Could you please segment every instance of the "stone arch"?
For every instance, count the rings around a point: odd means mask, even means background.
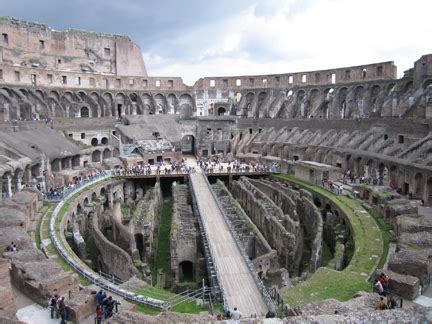
[[[111,150],[109,148],[105,148],[107,149],[104,149],[103,154],[103,159],[107,159],[111,158]]]
[[[310,100],[312,103],[316,102],[317,99],[318,101],[320,94],[320,90],[316,88],[314,88],[310,90]]]
[[[108,145],[109,143],[108,137],[102,137],[101,142],[102,145]]]
[[[247,109],[249,105],[251,105],[255,97],[255,93],[251,92],[248,92],[246,95],[246,103]]]
[[[113,153],[113,157],[119,157],[120,155],[119,149],[118,148],[114,148]]]
[[[339,117],[342,118],[342,119],[347,117],[348,116],[347,97],[348,93],[348,89],[347,87],[343,87],[339,89],[338,94],[338,99],[339,113]]]
[[[183,135],[181,142],[181,149],[183,153],[191,154],[195,154],[196,146],[195,148],[196,142],[196,140],[194,135],[193,134]]]
[[[419,172],[418,171],[415,175],[414,179],[413,194],[415,198],[422,198],[423,188],[424,185],[423,180],[423,175]]]
[[[177,98],[175,94],[172,93],[168,94],[166,101],[167,101],[167,103],[168,113],[172,114],[176,114],[177,112]]]
[[[398,167],[394,165],[392,165],[390,166],[389,175],[389,185],[394,189],[396,189],[398,186]]]
[[[365,169],[365,176],[369,178],[374,178],[376,176],[375,161],[371,159],[370,159],[366,162]]]
[[[55,172],[61,171],[61,159],[55,158],[57,159],[54,159],[51,163],[51,169],[54,173]]]
[[[48,97],[50,97],[56,100],[56,101],[60,101],[60,96],[59,92],[55,90],[51,90],[49,93]]]
[[[222,116],[225,115],[226,111],[225,107],[221,107],[217,108],[217,114],[218,116]]]
[[[81,106],[80,113],[80,117],[83,118],[89,118],[90,116],[90,111],[88,107],[84,106],[82,108]]]
[[[264,144],[261,148],[261,156],[265,157],[266,155],[267,157],[268,152],[268,148],[269,148],[267,144]]]
[[[72,157],[72,168],[77,167],[81,166],[80,165],[80,155],[76,155]]]
[[[101,152],[98,150],[96,150],[92,152],[92,162],[101,162]]]
[[[155,114],[155,109],[153,103],[152,97],[150,94],[146,93],[145,92],[142,96],[142,100],[143,104],[144,114]]]
[[[282,156],[283,158],[287,160],[289,160],[290,156],[290,150],[288,145],[286,145],[283,147]]]
[[[183,260],[185,261],[180,262],[178,267],[179,269],[179,280],[180,282],[185,281],[187,282],[195,280],[194,279],[194,267],[193,262],[187,260]]]
[[[155,106],[156,114],[165,114],[166,112],[166,100],[164,95],[160,93],[159,93],[154,96],[154,100]]]
[[[115,97],[115,115],[117,118],[121,118],[122,116],[126,114],[126,106],[125,108],[126,102],[126,98],[125,94],[120,92],[121,93],[117,93]]]
[[[275,145],[272,145],[270,152],[271,150],[271,156],[278,157],[279,157],[279,148],[278,144],[273,144]]]
[[[378,176],[379,184],[382,185],[387,184],[389,181],[389,174],[387,166],[382,162],[379,164],[378,171]]]
[[[106,92],[102,94],[102,97],[104,101],[105,105],[106,106],[101,109],[104,110],[104,116],[116,116],[114,103],[113,96],[110,92]]]
[[[408,91],[412,90],[413,86],[413,81],[409,81],[407,82],[406,82],[403,89],[403,93],[407,93]]]
[[[99,145],[99,142],[97,138],[95,137],[91,139],[91,144],[92,146],[96,146]]]
[[[422,87],[424,88],[422,89],[425,89],[431,85],[432,85],[432,79],[426,79],[423,83]]]
[[[264,91],[260,91],[262,92],[259,92],[258,97],[258,101],[257,105],[259,109],[260,108],[266,99],[268,95],[268,93]]]
[[[144,113],[143,104],[140,96],[139,96],[135,93],[131,93],[129,96],[132,106],[132,114],[143,115]]]

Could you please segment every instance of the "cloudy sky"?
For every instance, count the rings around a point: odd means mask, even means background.
[[[398,67],[399,77],[423,54],[432,53],[432,0],[237,0],[66,0],[0,0],[0,15],[9,16],[44,23],[57,30],[72,28],[129,35],[141,47],[149,76],[181,76],[187,84],[191,85],[200,77],[211,76],[281,73],[322,69],[393,60]]]

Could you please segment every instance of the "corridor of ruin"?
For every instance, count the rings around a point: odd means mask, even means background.
[[[190,181],[195,193],[199,211],[208,235],[208,240],[217,270],[220,283],[224,290],[224,295],[226,299],[229,309],[236,307],[247,317],[253,314],[262,315],[266,314],[268,310],[266,305],[242,255],[233,237],[213,196],[203,173],[198,172],[190,175]]]

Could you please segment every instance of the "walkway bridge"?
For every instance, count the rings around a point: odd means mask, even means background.
[[[206,177],[200,169],[196,172],[189,175],[195,203],[199,214],[201,230],[205,244],[206,256],[208,260],[214,268],[209,271],[215,272],[219,288],[222,293],[225,307],[231,310],[236,307],[243,313],[246,318],[255,315],[260,316],[264,315],[270,310],[274,312],[276,311],[275,307],[265,287],[259,278],[253,265],[244,251],[242,244],[237,238],[226,217],[223,213]]]

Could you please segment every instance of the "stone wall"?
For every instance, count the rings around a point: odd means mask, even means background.
[[[36,302],[42,305],[47,305],[48,297],[56,293],[61,294],[78,291],[79,287],[79,280],[77,275],[70,272],[64,272],[60,266],[53,260],[47,260],[44,254],[33,246],[34,244],[27,232],[30,220],[34,218],[34,213],[36,213],[40,203],[39,198],[39,193],[32,191],[24,191],[16,194],[14,199],[1,204],[0,243],[3,251],[13,241],[17,246],[17,252],[5,252],[1,253],[3,257],[10,260],[11,265],[10,276],[13,283],[17,288]]]
[[[252,261],[261,277],[265,279],[269,271],[279,269],[279,265],[277,251],[272,249],[272,248],[263,235],[260,230],[252,221],[244,211],[239,203],[234,198],[222,181],[218,180],[216,184],[212,185],[212,189],[215,193],[225,214],[232,225],[236,233],[242,242],[247,254]]]
[[[112,274],[124,281],[125,281],[134,276],[140,277],[140,273],[134,266],[131,256],[126,252],[122,249],[108,240],[99,229],[98,216],[96,213],[93,213],[91,217],[92,217],[92,233],[94,240],[96,246],[100,254],[100,260],[103,264],[103,268],[102,271]]]
[[[198,260],[198,235],[196,219],[192,210],[190,192],[187,185],[178,184],[174,182],[172,187],[173,199],[171,234],[170,248],[171,254],[171,263],[172,279],[175,284],[179,283],[183,278],[181,263],[186,261],[192,263],[194,280],[198,272],[200,272]]]
[[[11,320],[15,319],[15,315],[17,311],[16,299],[13,290],[12,292],[11,280],[9,272],[10,265],[10,261],[4,259],[0,259],[0,295],[2,297],[0,301],[0,323],[2,320]]]
[[[231,191],[234,197],[239,200],[241,206],[261,232],[262,232],[268,243],[278,252],[279,262],[280,266],[288,269],[291,273],[295,273],[298,269],[299,261],[297,257],[297,248],[301,240],[298,239],[298,232],[293,233],[284,225],[288,225],[287,221],[287,217],[280,208],[275,205],[265,194],[251,184],[246,178],[242,177],[239,181],[233,181]]]

